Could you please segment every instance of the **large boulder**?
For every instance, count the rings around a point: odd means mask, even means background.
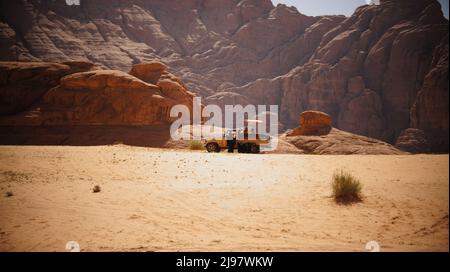
[[[422,130],[413,128],[409,128],[402,131],[395,144],[396,148],[412,153],[425,153],[430,152],[430,146],[426,138],[425,134]]]
[[[300,114],[300,121],[299,119],[300,126],[288,134],[288,136],[296,136],[300,135],[309,136],[314,135],[318,136],[321,135],[325,135],[329,133],[331,129],[332,119],[328,114],[318,111],[305,111]]]
[[[200,94],[205,97],[214,93],[218,86],[227,81],[240,86],[263,77],[273,77],[287,72],[299,64],[306,62],[320,42],[323,35],[345,19],[345,16],[305,16],[292,7],[280,4],[275,7],[270,0],[241,0],[237,1],[221,0],[170,1],[160,0],[145,1],[137,0],[119,1],[91,0],[79,6],[70,6],[60,1],[42,1],[25,0],[21,1],[0,1],[0,60],[45,60],[61,62],[71,60],[93,61],[103,68],[129,71],[133,64],[144,63],[153,59],[161,59],[171,67],[180,72],[180,77],[192,91]]]

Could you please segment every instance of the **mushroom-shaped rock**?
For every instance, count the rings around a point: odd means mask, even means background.
[[[329,133],[331,129],[332,120],[330,116],[324,112],[316,111],[305,111],[300,114],[300,121],[299,119],[300,126],[292,131],[288,136],[306,135],[325,135]]]

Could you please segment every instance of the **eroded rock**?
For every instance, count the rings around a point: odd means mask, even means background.
[[[325,113],[317,111],[305,111],[300,114],[299,122],[300,126],[288,134],[288,136],[309,135],[309,136],[314,135],[318,136],[319,135],[325,135],[329,133],[331,129],[332,120],[330,116]]]

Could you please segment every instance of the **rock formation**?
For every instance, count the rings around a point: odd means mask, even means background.
[[[395,145],[398,149],[413,153],[425,153],[430,152],[430,146],[426,138],[425,134],[422,130],[411,128],[409,128],[401,132],[400,136],[398,137]]]
[[[113,70],[93,70],[79,73],[75,67],[90,67],[79,63],[72,63],[72,67],[54,63],[44,63],[0,62],[0,70],[9,68],[13,72],[6,73],[8,82],[18,82],[26,85],[29,89],[20,90],[13,97],[19,101],[26,101],[29,109],[22,112],[16,109],[16,114],[0,117],[1,125],[151,125],[168,123],[174,120],[170,116],[170,108],[177,104],[184,104],[191,108],[193,95],[185,89],[184,84],[177,78],[166,71],[167,67],[160,63],[148,63],[133,67],[132,72],[139,71],[143,73],[136,75],[146,79],[152,79],[155,84],[146,82],[134,76],[121,71]],[[45,83],[37,89],[39,93],[33,93],[35,85],[41,81]],[[160,67],[158,76],[152,73],[156,66]],[[16,85],[12,84],[5,90],[15,90]],[[5,92],[3,100],[12,97],[9,93]],[[10,103],[6,105],[16,105],[19,103]],[[63,74],[68,74],[60,79]],[[18,71],[30,71],[29,73]]]
[[[432,151],[439,151],[448,152],[449,140],[449,132],[448,128],[449,122],[449,78],[448,69],[449,65],[448,58],[448,34],[441,42],[439,46],[435,48],[431,65],[432,69],[425,76],[423,84],[418,93],[410,113],[410,126],[419,129],[423,131]]]
[[[285,73],[294,67],[307,61],[321,41],[322,36],[346,18],[342,16],[310,17],[300,14],[296,9],[282,5],[274,7],[270,0],[199,0],[175,1],[157,0],[153,1],[127,0],[108,1],[104,0],[82,1],[80,6],[68,6],[62,1],[38,1],[30,0],[12,1],[0,0],[0,39],[2,48],[0,60],[42,60],[59,62],[69,60],[77,60],[90,61],[106,68],[128,71],[133,65],[155,59],[160,59],[175,71],[191,90],[206,97],[213,94],[224,86],[240,86],[263,77],[271,77]]]
[[[181,80],[171,73],[167,71],[167,66],[160,62],[156,61],[150,62],[134,65],[129,73],[129,74],[138,78],[150,84],[159,86],[163,95],[175,100],[181,104],[184,104],[190,108],[192,107],[192,103],[193,93],[190,92],[185,85]]]
[[[153,124],[168,120],[170,106],[176,104],[163,96],[158,86],[146,83],[123,72],[111,70],[98,70],[96,71],[72,74],[63,78],[60,85],[46,93],[40,106],[44,121],[46,125],[79,124],[124,125],[138,125]]]
[[[48,1],[26,0],[14,1],[0,0],[0,60],[17,60],[58,62],[75,61],[91,62],[104,69],[115,69],[127,72],[135,65],[157,59],[167,64],[185,84],[180,84],[169,75],[158,84],[165,86],[167,98],[184,93],[171,90],[186,89],[204,97],[205,102],[222,105],[229,103],[256,104],[275,104],[280,106],[280,120],[288,129],[297,126],[299,113],[308,110],[322,110],[333,118],[333,127],[394,143],[402,131],[410,127],[423,130],[432,151],[448,151],[448,47],[448,21],[443,16],[439,3],[435,0],[381,0],[379,5],[366,5],[358,8],[351,17],[337,16],[308,17],[300,13],[294,8],[283,5],[273,6],[270,0],[191,0],[181,1],[101,0],[81,1],[81,6],[68,6],[62,1]],[[161,67],[135,67],[130,73],[148,83],[154,84]],[[156,69],[144,77],[139,73]],[[32,99],[12,111],[32,103]]]
[[[413,1],[386,1],[378,5],[365,6],[358,8],[352,16],[324,35],[320,44],[308,62],[293,69],[285,75],[271,79],[265,79],[265,85],[260,80],[242,87],[229,88],[227,91],[243,95],[250,101],[260,101],[261,94],[268,94],[262,97],[275,97],[270,103],[280,103],[281,119],[289,128],[295,126],[299,112],[307,110],[319,110],[327,113],[333,118],[335,127],[351,132],[380,139],[394,143],[402,130],[412,127],[422,129],[431,145],[431,151],[448,151],[448,21],[442,15],[439,3],[431,0]]]
[[[305,135],[290,136],[283,134],[280,138],[282,142],[286,142],[293,145],[305,154],[318,154],[322,155],[326,154],[331,155],[335,154],[344,155],[358,154],[363,155],[394,155],[407,154],[391,145],[382,141],[371,138],[350,133],[334,128],[332,128],[328,134],[319,136],[303,136]]]
[[[330,131],[332,122],[331,117],[327,114],[322,112],[316,111],[305,111],[300,114],[299,122],[300,126],[287,135],[290,136],[306,135],[304,136],[312,135],[319,136],[328,134]]]
[[[288,131],[280,137],[281,149],[290,149],[287,143],[293,146],[302,153],[309,154],[374,154],[382,154],[386,155],[395,154],[403,154],[405,153],[387,143],[367,137],[361,136],[336,129],[331,127],[332,122],[332,118],[325,113],[317,111],[305,111],[300,114],[299,123],[300,126],[292,130]],[[411,148],[410,151],[417,151]]]

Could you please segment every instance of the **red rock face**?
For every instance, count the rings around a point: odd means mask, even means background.
[[[105,69],[130,70],[134,64],[144,63],[157,59],[168,65],[184,84],[174,81],[171,76],[152,71],[141,77],[142,67],[137,67],[130,73],[146,82],[165,86],[167,97],[184,96],[183,92],[172,91],[186,89],[204,97],[204,101],[221,105],[226,103],[275,104],[280,105],[280,121],[287,127],[296,127],[299,114],[307,110],[319,110],[331,115],[335,127],[355,133],[377,138],[394,143],[402,130],[412,127],[423,130],[434,151],[448,151],[448,84],[443,83],[448,79],[448,22],[443,16],[437,0],[383,0],[380,5],[362,6],[351,17],[335,16],[310,17],[300,14],[295,9],[281,5],[274,7],[270,0],[194,0],[180,1],[100,0],[82,1],[81,6],[68,6],[62,1],[24,1],[0,1],[0,60],[89,61]]]
[[[193,96],[185,88],[180,80],[166,71],[166,66],[160,63],[143,64],[133,67],[132,71],[139,71],[138,75],[148,79],[154,80],[156,84],[146,82],[134,76],[118,70],[93,70],[85,72],[76,72],[87,65],[80,63],[70,63],[71,67],[53,63],[40,63],[0,62],[0,69],[10,68],[14,71],[31,71],[27,73],[21,72],[15,76],[15,72],[8,73],[8,81],[14,80],[27,83],[35,83],[39,80],[49,83],[39,88],[40,96],[27,92],[18,92],[13,95],[5,93],[5,99],[13,97],[20,101],[27,101],[34,97],[34,103],[26,106],[30,109],[24,112],[18,112],[14,115],[1,117],[0,122],[1,126],[22,125],[70,126],[77,125],[148,125],[167,124],[174,120],[170,116],[171,107],[178,104],[183,104],[191,108]],[[154,76],[155,67],[159,67],[159,77]],[[69,74],[60,79],[61,74]],[[10,103],[6,105],[18,105],[18,103]],[[58,86],[49,89],[53,84]]]
[[[317,136],[324,135],[328,134],[331,130],[332,118],[327,114],[322,112],[316,111],[305,111],[300,114],[299,127],[294,129],[288,136],[296,136],[300,135],[309,136]]]
[[[380,6],[365,6],[358,9],[355,14],[324,35],[320,44],[308,62],[292,70],[281,77],[270,80],[270,84],[262,85],[256,82],[240,88],[233,88],[229,91],[246,94],[250,101],[257,100],[260,93],[270,93],[280,96],[272,102],[276,103],[281,96],[281,120],[290,127],[296,126],[299,113],[306,110],[319,110],[327,113],[333,118],[335,127],[355,133],[381,139],[394,143],[401,131],[409,127],[423,129],[433,151],[448,151],[448,21],[443,18],[439,4],[435,1],[384,1]],[[260,87],[258,92],[252,92],[255,85]]]
[[[134,65],[129,73],[129,74],[138,78],[148,83],[153,84],[159,86],[163,95],[188,106],[188,107],[192,107],[192,103],[193,95],[187,88],[181,80],[171,73],[167,72],[167,66],[161,62],[155,61]]]
[[[411,127],[420,129],[425,132],[425,136],[433,151],[441,151],[448,152],[449,138],[449,129],[448,131],[449,119],[448,111],[449,105],[449,100],[448,49],[448,34],[442,41],[440,45],[435,50],[431,66],[432,68],[425,77],[424,82],[418,93],[410,114],[410,121]]]
[[[132,76],[120,71],[106,70],[96,70],[96,71],[72,74],[63,78],[59,86],[50,90],[44,97],[41,109],[43,122],[47,125],[81,124],[94,125],[119,125],[123,124],[132,125],[140,125],[161,123],[169,120],[169,114],[170,106],[176,104],[168,99],[163,97],[158,86],[146,83]]]
[[[281,5],[274,7],[270,0],[215,0],[173,1],[158,0],[152,1],[126,0],[107,1],[103,0],[81,1],[81,6],[68,6],[62,1],[0,1],[0,37],[2,49],[0,55],[0,60],[40,60],[60,62],[68,60],[80,60],[93,62],[104,68],[128,71],[133,64],[159,59],[171,67],[193,92],[206,96],[213,95],[220,86],[240,86],[260,78],[270,78],[287,72],[299,64],[306,62],[320,42],[322,35],[345,19],[341,16],[315,17],[304,16],[294,9]]]

